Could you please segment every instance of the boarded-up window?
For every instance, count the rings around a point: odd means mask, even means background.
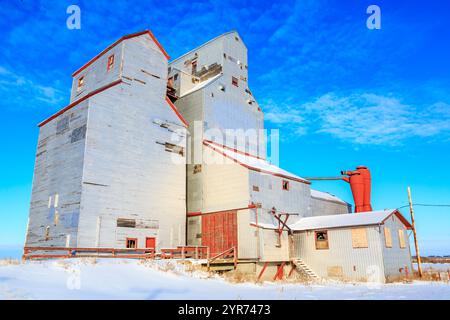
[[[389,228],[385,226],[384,228],[385,242],[385,246],[388,248],[392,248],[392,239],[391,232],[390,228]]]
[[[356,228],[351,230],[352,234],[352,244],[353,248],[366,248],[368,247],[367,230],[366,228]]]
[[[56,128],[56,133],[59,134],[63,133],[63,132],[69,128],[69,118],[70,117],[66,116],[57,121]]]
[[[327,231],[316,231],[315,234],[315,241],[316,249],[329,249],[329,247],[328,236]]]
[[[403,229],[399,229],[398,231],[399,241],[400,248],[406,248],[406,244],[404,231]]]
[[[136,221],[135,219],[131,219],[119,218],[117,220],[117,227],[135,228],[136,226]]]
[[[108,57],[107,67],[107,71],[109,71],[113,68],[114,62],[114,55],[112,55]]]
[[[71,136],[71,143],[72,143],[76,142],[85,138],[86,134],[86,125],[84,125],[80,127],[73,130]]]

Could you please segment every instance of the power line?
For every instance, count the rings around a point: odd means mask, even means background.
[[[450,204],[426,204],[416,203],[418,204],[413,204],[413,206],[418,206],[435,207],[450,207]],[[397,208],[400,209],[405,207],[409,207],[409,205],[405,205]]]

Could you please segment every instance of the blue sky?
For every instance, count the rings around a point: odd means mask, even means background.
[[[1,117],[0,198],[0,250],[13,250],[23,245],[30,198],[33,169],[38,132],[37,123],[68,104],[72,72],[122,35],[150,28],[173,59],[225,31],[237,30],[248,47],[250,87],[265,113],[267,128],[279,128],[281,137],[281,166],[301,176],[336,175],[343,169],[352,169],[361,163],[371,168],[373,177],[373,206],[377,209],[398,207],[407,204],[406,186],[411,185],[415,203],[450,204],[450,58],[450,30],[448,26],[449,1],[383,1],[379,0],[319,1],[254,1],[170,2],[164,3],[148,1],[56,1],[2,0],[0,14],[0,113]],[[450,254],[450,207],[416,207],[416,218],[420,244],[423,254]],[[314,183],[315,188],[334,193],[351,203],[352,199],[348,185],[337,181]],[[381,7],[381,30],[366,29],[366,7],[375,3]],[[81,9],[81,30],[66,29],[67,6],[77,3]],[[409,217],[408,209],[402,209],[403,213]]]

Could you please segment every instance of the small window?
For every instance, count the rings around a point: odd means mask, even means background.
[[[195,75],[197,72],[197,61],[195,60],[196,61],[192,61],[192,73],[190,74]]]
[[[133,248],[133,249],[137,248],[137,238],[127,238],[126,241],[126,248]]]
[[[259,192],[259,186],[255,186],[254,184],[253,189],[253,191]]]
[[[316,231],[315,234],[315,241],[316,249],[329,249],[329,247],[328,236],[327,231]]]
[[[232,77],[232,85],[236,86],[236,87],[240,86],[238,84],[238,78],[234,77]]]
[[[194,165],[193,175],[194,174],[196,174],[201,172],[202,170],[202,166],[201,164],[198,164]]]
[[[117,227],[135,228],[136,226],[136,221],[135,219],[131,219],[119,218],[117,220]]]
[[[79,78],[78,81],[77,88],[77,92],[81,91],[83,89],[84,83],[84,76],[83,76]]]
[[[282,189],[288,191],[289,189],[289,181],[287,180],[283,180],[282,183]]]
[[[352,236],[352,247],[355,248],[368,248],[368,245],[367,232],[366,228],[355,228],[351,230]]]
[[[178,77],[178,73],[176,73],[173,77],[174,81],[177,81]]]
[[[391,230],[387,227],[385,225],[384,229],[385,241],[385,246],[388,248],[392,248],[392,243]]]
[[[236,36],[235,35],[235,40],[238,41],[239,41],[239,38]]]
[[[107,71],[109,71],[113,68],[114,64],[114,55],[112,55],[108,57],[107,67]]]
[[[399,229],[398,231],[399,241],[400,248],[406,248],[406,243],[405,238],[404,231],[403,229]]]

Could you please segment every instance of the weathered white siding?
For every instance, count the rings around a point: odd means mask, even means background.
[[[328,235],[329,249],[316,249],[314,230],[298,232],[294,234],[294,253],[295,257],[302,259],[313,271],[321,277],[328,277],[346,280],[363,281],[372,281],[384,282],[383,250],[381,244],[380,228],[377,226],[366,226],[367,234],[368,248],[353,248],[352,241],[352,233],[351,228],[333,229],[328,229]],[[343,272],[340,275],[339,269]]]
[[[311,197],[311,211],[310,209],[311,216],[331,215],[340,214],[345,214],[351,212],[349,205],[344,203],[326,199],[315,197]]]
[[[186,216],[186,130],[181,121],[165,100],[167,76],[167,60],[148,34],[144,34],[124,41],[96,60],[80,73],[85,75],[85,84],[81,93],[70,99],[75,100],[121,77],[122,83],[96,94],[44,125],[41,130],[36,166],[27,245],[66,245],[67,235],[71,235],[69,245],[80,247],[106,247],[125,248],[127,238],[138,238],[138,248],[145,247],[145,237],[156,237],[157,248],[181,245],[185,244]],[[58,225],[50,227],[50,240],[44,241],[45,227],[50,224],[57,209],[60,216]],[[184,147],[184,155],[168,152],[165,146],[166,142]],[[135,219],[136,227],[117,227],[117,218]],[[56,193],[60,196],[57,208],[48,207],[48,198]],[[61,133],[56,132],[57,122],[68,117],[67,128]],[[113,52],[115,56],[114,67],[107,73],[106,59]],[[77,76],[74,80],[74,87],[77,82]]]
[[[205,163],[202,165],[203,181],[203,207],[202,212],[209,212],[222,211],[246,207],[249,205],[249,192],[248,194],[249,173],[248,169],[224,157],[220,154],[209,148],[205,147],[203,155]]]
[[[87,103],[83,102],[67,112],[55,118],[40,128],[35,164],[28,229],[25,246],[66,246],[67,235],[69,235],[69,245],[76,246],[76,240],[80,207],[82,171],[84,161],[85,141],[84,137],[87,120]],[[49,236],[47,240],[45,238],[47,226]]]
[[[383,229],[381,233],[381,243],[383,250],[383,257],[385,273],[388,279],[392,278],[394,280],[396,276],[405,275],[405,267],[407,267],[410,273],[412,269],[410,250],[408,232],[400,221],[396,215],[392,215],[389,219],[387,219],[382,227]],[[386,247],[384,228],[390,228],[391,234],[392,244],[391,248]],[[406,247],[404,248],[400,248],[400,243],[398,231],[403,229]]]

